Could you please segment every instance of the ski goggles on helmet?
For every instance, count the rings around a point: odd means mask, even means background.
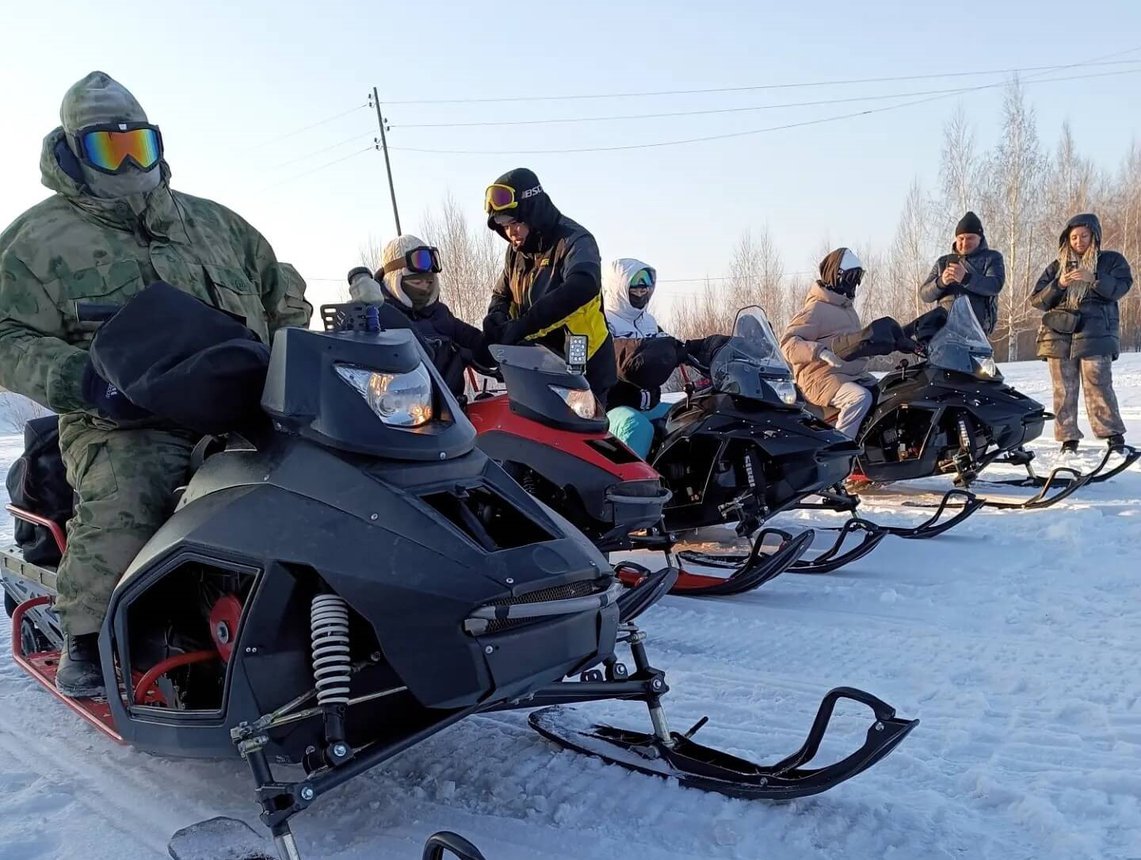
[[[111,123],[84,128],[77,135],[77,154],[83,161],[96,170],[108,174],[122,173],[130,164],[142,170],[149,170],[161,159],[163,152],[162,139],[158,127],[143,123]]]
[[[495,183],[488,186],[485,192],[485,211],[490,214],[518,208],[520,201],[541,193],[542,189],[541,184],[523,191],[517,195],[516,189],[503,184]]]
[[[401,257],[391,261],[383,266],[383,272],[387,273],[405,269],[414,274],[421,274],[438,273],[442,271],[438,251],[435,247],[421,246],[408,251]]]

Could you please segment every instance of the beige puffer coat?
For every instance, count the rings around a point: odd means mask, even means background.
[[[840,367],[832,367],[820,358],[821,351],[831,348],[836,337],[860,331],[863,327],[851,299],[831,291],[816,283],[809,290],[804,306],[790,322],[781,339],[780,346],[786,358],[792,366],[796,382],[807,401],[821,407],[828,406],[842,384],[849,382],[868,384],[874,380],[867,374],[868,360],[863,358],[847,361]]]

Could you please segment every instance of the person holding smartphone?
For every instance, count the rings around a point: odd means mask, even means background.
[[[1129,262],[1118,252],[1101,250],[1102,230],[1097,215],[1086,213],[1072,217],[1060,235],[1058,257],[1047,266],[1034,289],[1029,302],[1044,313],[1037,337],[1037,355],[1048,362],[1053,390],[1055,439],[1062,442],[1062,453],[1076,452],[1082,435],[1077,423],[1078,389],[1084,386],[1088,417],[1095,436],[1105,440],[1112,451],[1123,452],[1125,428],[1112,384],[1112,362],[1119,357],[1119,301],[1133,286]]]
[[[968,211],[956,226],[952,253],[939,257],[927,278],[919,288],[919,296],[924,302],[937,303],[949,311],[955,299],[964,294],[969,298],[974,313],[985,333],[991,335],[997,322],[998,296],[1003,288],[1005,277],[1004,262],[1001,253],[988,247],[981,221],[974,212]]]

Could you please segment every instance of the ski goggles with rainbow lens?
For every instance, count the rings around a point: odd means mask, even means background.
[[[514,188],[503,184],[495,183],[488,186],[485,192],[485,213],[497,213],[518,208],[520,201],[542,193],[541,184],[517,194]]]
[[[391,261],[383,266],[383,272],[387,273],[405,269],[414,274],[440,273],[442,269],[439,260],[438,248],[426,246],[420,246],[409,251],[401,257]]]
[[[163,156],[163,146],[161,134],[157,126],[144,123],[110,123],[86,127],[77,134],[77,153],[81,160],[97,171],[113,175],[124,171],[130,164],[141,170],[150,170]]]

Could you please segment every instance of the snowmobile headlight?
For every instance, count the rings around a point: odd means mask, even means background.
[[[995,378],[998,374],[998,370],[995,362],[992,356],[972,356],[973,362],[979,375],[985,378]]]
[[[796,404],[797,400],[797,393],[795,385],[793,381],[789,379],[767,379],[766,381],[784,404],[792,406]]]
[[[602,411],[598,401],[590,389],[569,389],[561,386],[549,385],[548,387],[557,394],[578,417],[586,420],[595,419],[602,417]]]
[[[339,376],[363,396],[370,408],[385,424],[400,427],[418,427],[431,421],[433,417],[433,393],[431,376],[422,362],[412,371],[405,373],[387,373],[352,365],[337,365],[336,369]]]

